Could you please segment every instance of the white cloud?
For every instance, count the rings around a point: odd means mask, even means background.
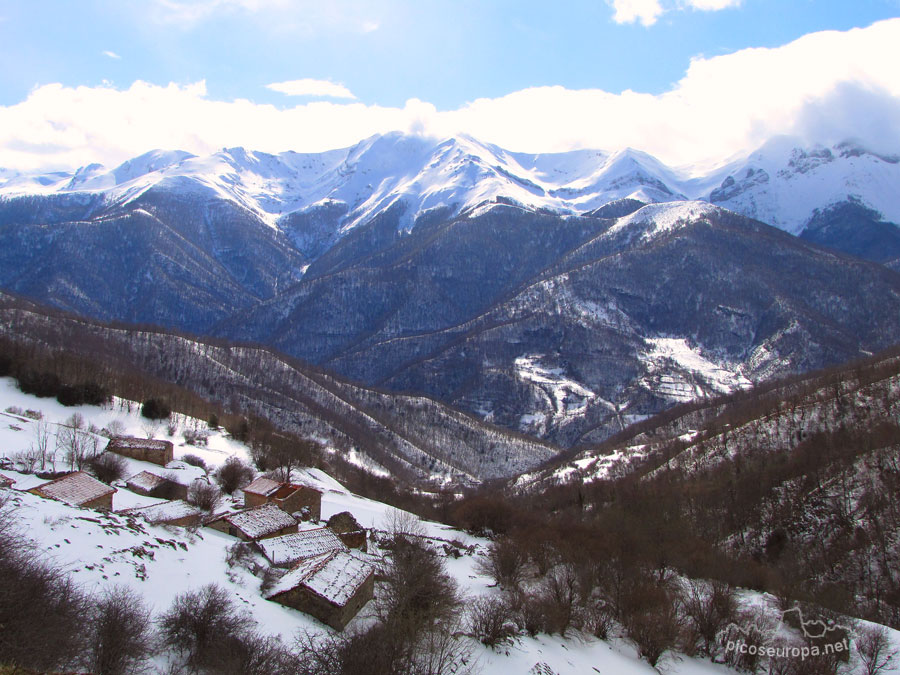
[[[362,33],[368,33],[376,31],[380,28],[379,22],[372,20],[367,20],[362,23],[361,27]]]
[[[706,11],[717,11],[733,7],[737,7],[742,4],[742,0],[687,0],[687,4],[694,9]]]
[[[649,26],[655,23],[658,18],[664,11],[659,0],[612,0],[612,5],[615,11],[613,19],[616,23],[634,23],[638,21],[645,26]]]
[[[717,11],[740,6],[743,0],[664,0],[607,0],[614,10],[613,20],[618,24],[639,22],[645,26],[650,26],[656,23],[659,17],[667,11],[691,8],[703,11]]]
[[[190,24],[207,18],[218,12],[240,10],[253,13],[272,8],[279,9],[288,6],[289,0],[155,0],[157,18],[164,21],[174,23]]]
[[[743,50],[729,55],[694,59],[683,78],[668,91],[658,95],[629,91],[615,94],[601,90],[569,90],[559,86],[524,89],[498,98],[478,99],[456,109],[439,111],[431,103],[412,99],[401,107],[385,107],[353,102],[314,101],[283,109],[246,100],[222,101],[209,98],[204,84],[159,86],[138,81],[124,91],[107,86],[70,88],[56,83],[37,87],[19,104],[0,107],[0,167],[27,169],[76,166],[94,161],[112,165],[153,148],[178,148],[201,154],[234,144],[271,152],[287,150],[315,151],[348,146],[368,135],[395,130],[439,136],[467,133],[511,150],[545,152],[582,148],[617,149],[628,145],[650,152],[669,164],[708,163],[754,149],[776,134],[800,135],[805,141],[835,142],[852,136],[884,152],[900,152],[900,71],[894,66],[900,57],[900,19],[890,19],[859,30],[813,33],[780,48]]]
[[[100,53],[103,53],[101,54],[109,58],[117,60],[120,60],[122,57],[118,54],[114,52],[109,50],[106,50]]]
[[[305,78],[295,80],[273,83],[265,85],[268,89],[292,96],[331,97],[349,99],[357,98],[349,89],[342,85],[325,80]]]

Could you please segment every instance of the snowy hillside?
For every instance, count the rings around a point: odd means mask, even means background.
[[[278,636],[288,645],[300,630],[322,635],[331,631],[304,613],[265,600],[259,588],[261,580],[253,565],[263,559],[237,564],[229,556],[238,540],[215,530],[151,525],[120,510],[161,501],[136,495],[120,486],[111,513],[73,507],[25,492],[43,480],[5,467],[2,474],[16,481],[12,490],[0,488],[0,495],[13,519],[15,530],[89,593],[116,586],[131,588],[144,598],[156,616],[165,611],[179,594],[198,589],[212,581],[220,585],[240,608],[250,613],[262,634]],[[66,408],[52,400],[35,398],[17,391],[13,379],[0,379],[0,443],[7,458],[32,445],[39,420],[51,426],[51,432],[74,414],[82,415],[86,428],[99,430],[115,421],[128,433],[155,435],[175,441],[177,459],[189,453],[201,455],[211,466],[220,465],[230,455],[246,456],[247,448],[218,431],[211,432],[207,449],[186,444],[182,432],[203,427],[205,422],[180,416],[176,420],[177,431],[170,437],[167,429],[139,417],[137,405],[120,399],[103,408],[85,406]],[[490,673],[523,672],[579,675],[590,671],[635,674],[657,672],[639,659],[633,646],[620,637],[603,641],[574,630],[565,638],[555,635],[520,636],[495,650],[463,636],[471,651],[472,672]],[[442,558],[447,571],[469,599],[499,593],[475,563],[484,555],[489,542],[438,523],[422,521],[420,527],[426,541],[447,557]],[[360,524],[373,532],[368,557],[376,565],[384,554],[376,542],[398,517],[396,508],[352,494],[330,477],[319,470],[303,470],[294,477],[323,491],[322,521],[339,512],[350,511]],[[666,660],[666,672],[678,675],[700,675],[735,672],[708,662],[674,656]],[[154,672],[168,672],[173,655],[163,650],[156,653],[151,666]],[[371,608],[365,610],[347,627],[350,631],[363,628],[373,620]],[[147,464],[129,459],[130,470],[138,470]]]

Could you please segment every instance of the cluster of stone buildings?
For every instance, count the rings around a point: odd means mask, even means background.
[[[249,543],[257,549],[281,578],[264,594],[267,599],[309,614],[340,631],[374,595],[375,567],[365,554],[367,547],[367,533],[349,512],[334,514],[324,526],[312,525],[320,521],[322,492],[313,485],[281,482],[261,476],[244,488],[244,509],[209,515],[186,501],[191,482],[198,479],[196,473],[168,466],[173,461],[174,449],[171,442],[133,438],[117,438],[110,441],[106,450],[164,467],[166,471],[144,470],[128,478],[124,484],[133,493],[168,500],[152,505],[122,511],[152,523],[186,527],[205,526]],[[31,493],[78,507],[106,510],[113,510],[113,495],[118,491],[82,471],[76,471],[30,489]],[[0,487],[10,487],[15,481],[0,474]]]

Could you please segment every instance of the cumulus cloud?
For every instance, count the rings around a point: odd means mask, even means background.
[[[648,26],[654,24],[663,12],[663,8],[658,0],[612,0],[612,4],[614,11],[613,20],[617,23],[634,23],[639,21],[643,25]]]
[[[741,6],[742,0],[687,0],[687,4],[697,10],[710,11],[716,11],[732,7]]]
[[[219,12],[241,10],[253,13],[272,8],[283,8],[288,4],[288,0],[154,0],[156,17],[167,22],[189,24],[203,20]]]
[[[728,8],[740,6],[743,0],[607,0],[614,10],[613,20],[619,24],[640,22],[643,26],[650,26],[656,23],[659,17],[668,11],[691,8],[703,11],[718,11]]]
[[[349,89],[342,85],[325,80],[305,78],[295,80],[273,83],[265,85],[268,89],[292,96],[328,97],[350,99],[357,98]]]
[[[235,145],[271,152],[287,150],[317,151],[350,145],[367,136],[394,130],[444,137],[463,132],[514,151],[546,152],[585,148],[613,150],[628,146],[648,151],[667,163],[705,166],[739,153],[750,152],[774,135],[797,135],[805,142],[834,142],[853,137],[883,152],[898,153],[900,140],[900,72],[894,66],[900,56],[900,19],[889,19],[860,30],[816,32],[779,48],[742,50],[732,54],[693,60],[683,78],[668,91],[658,95],[629,91],[616,94],[597,89],[571,90],[558,86],[523,89],[501,97],[479,99],[453,110],[438,110],[431,103],[412,99],[401,107],[385,107],[353,101],[312,101],[286,109],[245,100],[223,101],[210,98],[204,84],[158,86],[140,81],[121,91],[110,86],[73,88],[54,83],[35,88],[22,103],[0,107],[0,167],[27,169],[76,166],[97,160],[110,166],[153,148],[183,149],[200,154]]]

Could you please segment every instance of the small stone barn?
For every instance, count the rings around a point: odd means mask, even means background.
[[[345,511],[333,515],[327,522],[327,527],[333,531],[342,541],[349,548],[353,548],[365,552],[367,549],[367,534],[365,529],[356,520],[350,512]]]
[[[300,561],[266,594],[266,598],[275,602],[307,613],[337,630],[342,630],[374,596],[375,567],[351,552],[334,551]]]
[[[69,505],[104,510],[113,510],[113,495],[117,490],[97,480],[85,472],[78,471],[59,478],[31,489],[29,492],[45,498],[58,500]]]
[[[174,447],[171,441],[131,437],[116,437],[111,439],[107,445],[106,450],[112,452],[135,459],[150,462],[161,466],[165,466],[174,459]]]
[[[154,497],[161,496],[167,489],[171,489],[171,482],[160,476],[151,472],[146,471],[142,471],[126,479],[126,486],[131,491],[141,495]],[[181,494],[176,496],[183,497]]]
[[[0,474],[0,488],[11,488],[16,481],[13,479],[2,474]]]
[[[139,516],[151,524],[162,524],[185,527],[193,527],[201,525],[203,514],[202,510],[182,500],[177,500],[148,506],[129,509],[122,513]]]
[[[297,532],[298,528],[297,521],[291,516],[273,504],[268,503],[258,507],[218,516],[207,523],[209,527],[246,541],[253,541]]]
[[[264,539],[257,542],[256,546],[274,567],[289,567],[301,560],[336,551],[347,552],[347,548],[334,532],[326,527],[304,530],[282,536]]]
[[[304,514],[304,520],[319,520],[321,513],[321,491],[307,485],[280,482],[260,476],[243,489],[245,507],[253,507],[268,503],[275,504],[284,511],[291,514],[299,512]]]

